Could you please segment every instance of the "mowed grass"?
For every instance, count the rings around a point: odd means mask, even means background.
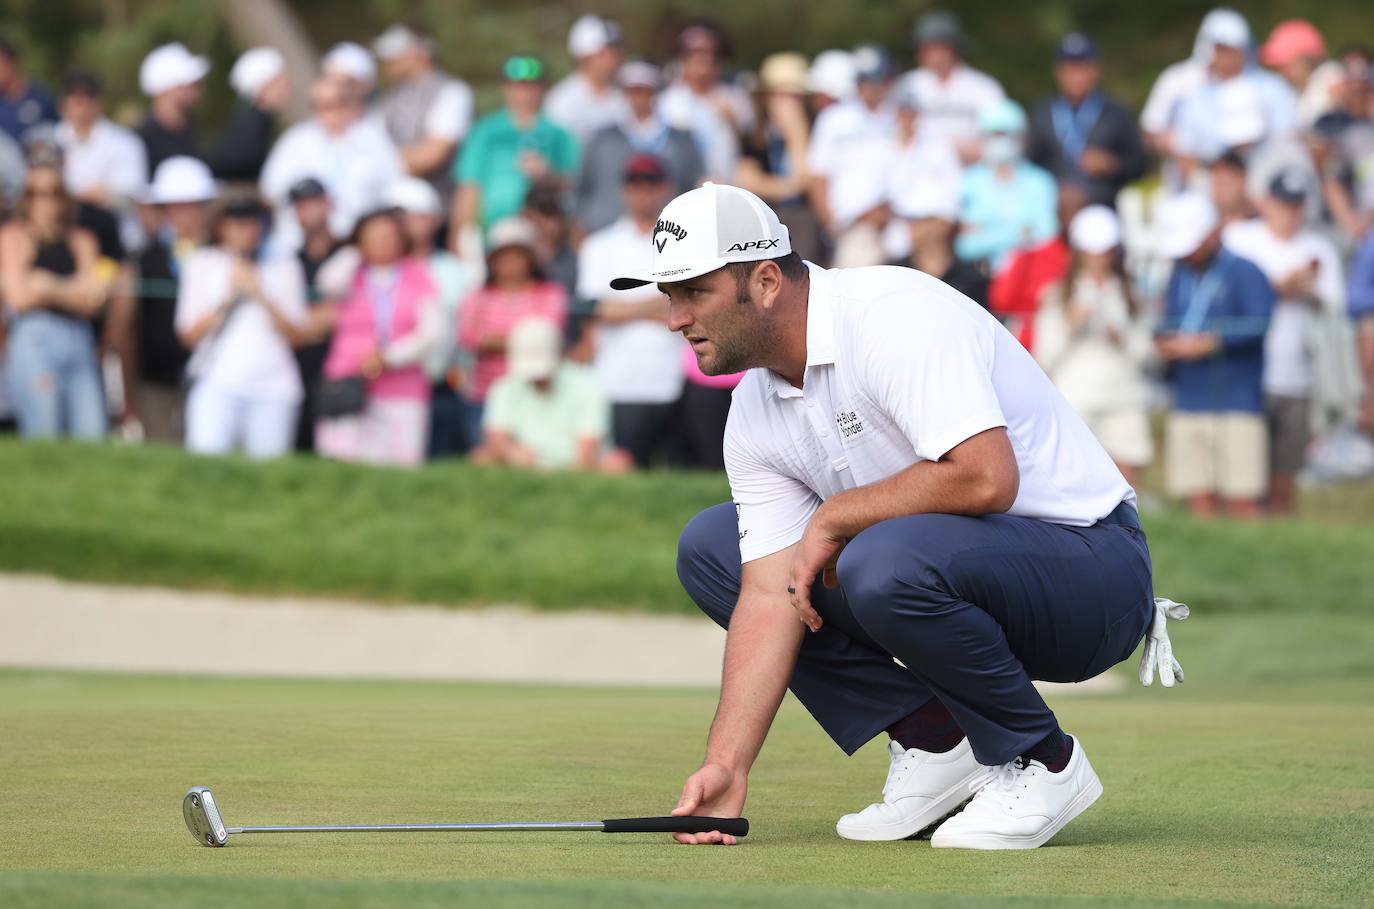
[[[599,608],[693,613],[673,571],[680,528],[701,509],[730,497],[722,475],[663,473],[614,478],[484,471],[453,462],[414,471],[379,470],[299,458],[259,466],[236,459],[199,458],[166,448],[33,444],[0,439],[0,570],[40,572],[81,580],[462,605],[517,603],[546,609]],[[1172,508],[1146,512],[1158,590],[1208,613],[1294,610],[1367,614],[1374,574],[1374,483],[1320,490],[1306,497],[1304,519],[1254,525],[1195,521]]]
[[[0,906],[254,906],[695,906],[707,903],[744,907],[1369,905],[1374,880],[1374,622],[1354,615],[1201,618],[1175,635],[1190,678],[1183,688],[1061,698],[1054,704],[1065,726],[1080,736],[1106,786],[1104,798],[1046,848],[1025,854],[932,850],[926,842],[855,844],[835,837],[833,820],[875,798],[886,765],[879,741],[846,760],[789,697],[755,771],[748,807],[755,832],[736,849],[679,847],[659,836],[609,836],[596,833],[385,834],[243,836],[218,851],[195,845],[181,823],[179,800],[190,785],[211,785],[230,824],[590,819],[667,812],[698,757],[714,705],[714,691],[168,678],[0,672]]]

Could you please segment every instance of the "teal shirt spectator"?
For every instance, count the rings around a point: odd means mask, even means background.
[[[960,220],[962,229],[955,242],[956,256],[966,261],[988,260],[993,272],[1000,268],[1007,255],[1016,249],[1038,246],[1054,237],[1057,231],[1057,190],[1053,177],[1044,169],[1023,160],[1015,163],[1011,181],[998,181],[994,167],[981,163],[973,165],[965,171],[961,186]]]
[[[527,151],[537,152],[546,160],[552,173],[570,178],[578,166],[579,151],[576,139],[567,131],[540,114],[527,129],[520,129],[508,111],[503,109],[481,118],[474,127],[455,162],[453,176],[458,185],[475,184],[480,190],[480,222],[484,230],[500,219],[517,214],[521,210],[530,182],[519,166],[520,154]]]

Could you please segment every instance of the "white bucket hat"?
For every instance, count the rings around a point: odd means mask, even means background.
[[[562,336],[557,324],[548,319],[535,317],[521,320],[512,329],[508,343],[508,373],[516,378],[531,381],[548,379],[556,373],[561,359]]]
[[[192,54],[182,43],[171,43],[156,48],[144,58],[139,71],[139,87],[146,96],[153,97],[180,86],[193,84],[203,79],[212,67],[207,57]]]
[[[1101,204],[1094,204],[1085,207],[1074,216],[1069,225],[1069,242],[1072,249],[1091,254],[1101,254],[1116,248],[1121,242],[1121,231],[1119,218],[1113,210]]]
[[[1165,200],[1157,208],[1153,233],[1155,238],[1155,253],[1164,259],[1184,259],[1197,251],[1220,222],[1216,208],[1209,198],[1197,192],[1184,192]]]
[[[438,194],[430,183],[420,177],[405,177],[391,184],[386,191],[385,200],[387,205],[411,214],[437,215],[442,213],[441,201]]]
[[[654,283],[683,281],[714,271],[731,263],[778,258],[791,252],[789,232],[770,207],[754,194],[738,187],[708,182],[670,201],[660,214],[652,236],[655,257],[652,269],[645,273],[615,278],[611,283],[612,289],[623,290]]]
[[[285,59],[281,51],[274,47],[265,46],[252,48],[241,55],[230,70],[229,81],[232,88],[245,100],[253,101],[267,84],[284,71]]]
[[[165,160],[158,165],[144,198],[148,204],[168,204],[210,202],[218,196],[218,189],[211,172],[204,162],[188,156],[175,156]]]

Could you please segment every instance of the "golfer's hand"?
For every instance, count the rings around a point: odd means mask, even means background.
[[[733,771],[723,765],[706,763],[687,779],[677,806],[671,812],[671,816],[698,815],[727,818],[739,817],[745,803],[747,792],[747,775]],[[695,834],[674,833],[674,839],[681,844],[713,844],[734,845],[738,842],[736,836],[714,832]]]
[[[809,524],[801,540],[794,549],[788,593],[791,604],[798,612],[801,620],[812,632],[819,630],[823,624],[819,615],[810,604],[810,592],[817,576],[821,575],[826,588],[838,587],[837,562],[846,541],[828,530],[822,517],[822,512],[818,511]]]
[[[1162,685],[1167,688],[1184,681],[1183,669],[1173,654],[1171,642],[1167,630],[1167,619],[1183,620],[1189,617],[1190,611],[1187,606],[1162,597],[1155,597],[1155,615],[1148,633],[1139,668],[1139,677],[1143,686],[1150,686],[1157,670]]]

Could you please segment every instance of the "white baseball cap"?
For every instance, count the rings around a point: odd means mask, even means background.
[[[656,253],[652,270],[646,273],[616,278],[611,281],[612,289],[623,290],[661,282],[679,282],[703,275],[735,262],[746,262],[777,258],[791,253],[789,232],[769,206],[753,193],[735,186],[706,182],[702,186],[680,195],[667,204],[659,216],[652,237]]]
[[[424,179],[412,176],[400,179],[388,187],[385,197],[386,204],[408,213],[417,214],[436,215],[441,214],[442,210],[440,199],[434,187]]]
[[[813,61],[807,75],[807,88],[812,92],[823,94],[838,99],[845,99],[854,92],[857,82],[857,73],[853,56],[849,51],[833,49],[821,52]]]
[[[569,31],[568,48],[570,55],[577,60],[599,52],[608,47],[619,44],[621,40],[621,30],[616,24],[589,13],[577,19]]]
[[[534,317],[520,320],[512,329],[509,337],[507,367],[508,373],[515,378],[530,381],[549,379],[556,373],[561,359],[562,336],[557,323],[545,318]]]
[[[192,54],[183,44],[177,42],[157,47],[144,58],[139,71],[139,82],[142,92],[149,97],[154,97],[170,90],[201,81],[212,67],[207,57]]]
[[[371,54],[359,44],[352,42],[341,42],[332,47],[321,60],[321,70],[324,74],[345,76],[370,86],[376,83],[377,70],[375,62]]]
[[[416,49],[426,49],[428,42],[424,37],[410,27],[398,23],[390,26],[372,42],[372,49],[378,59],[388,61],[396,59]]]
[[[1163,258],[1172,259],[1186,258],[1196,252],[1219,224],[1219,215],[1212,201],[1205,195],[1191,191],[1178,194],[1163,201],[1156,211],[1154,229],[1156,254]]]
[[[232,88],[244,99],[253,100],[266,85],[283,72],[285,65],[284,55],[277,48],[264,46],[252,48],[241,55],[230,70],[229,81]]]
[[[163,161],[158,165],[144,197],[148,204],[169,204],[207,202],[217,198],[218,189],[210,170],[204,162],[190,156],[174,156]]]
[[[1214,9],[1205,16],[1200,31],[1199,38],[1209,47],[1223,46],[1248,50],[1252,42],[1250,29],[1247,21],[1243,15],[1232,9],[1223,7]]]
[[[1072,249],[1091,254],[1101,254],[1116,248],[1121,242],[1121,230],[1119,218],[1115,212],[1105,205],[1094,204],[1085,207],[1074,216],[1069,225],[1069,242]]]

